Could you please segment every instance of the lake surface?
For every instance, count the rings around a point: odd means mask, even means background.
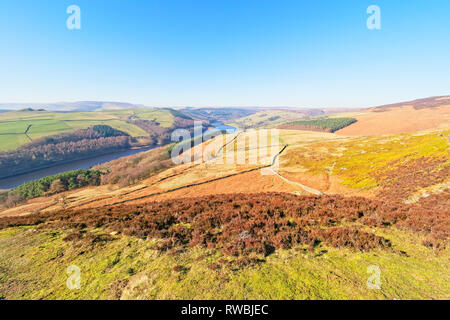
[[[114,160],[123,157],[132,155],[150,150],[156,147],[150,147],[146,148],[125,150],[103,155],[81,160],[77,160],[53,166],[48,168],[42,169],[8,178],[0,179],[0,189],[8,189],[16,187],[26,182],[36,180],[44,177],[53,175],[68,171],[80,169],[88,169],[96,165]]]
[[[42,169],[8,178],[0,179],[0,189],[9,189],[14,188],[26,182],[36,180],[44,177],[53,175],[68,171],[80,169],[88,169],[93,166],[128,156],[144,152],[157,147],[152,147],[137,149],[131,149],[94,157],[86,159],[73,161],[53,166],[48,168]],[[237,129],[219,122],[215,122],[210,124],[216,128],[207,130],[204,134],[207,134],[212,132],[225,130],[229,133],[234,133]]]
[[[215,128],[207,130],[204,134],[210,134],[211,132],[222,131],[224,130],[229,134],[236,132],[237,129],[234,127],[226,125],[221,122],[212,122],[211,125]]]

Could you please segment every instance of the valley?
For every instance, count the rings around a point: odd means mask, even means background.
[[[25,110],[7,112],[0,119],[0,189],[9,189],[31,180],[71,170],[84,169],[125,156],[145,151],[160,145],[166,145],[171,143],[170,134],[177,129],[192,129],[194,119],[179,111],[164,109],[141,109],[111,110],[88,112],[70,112],[62,113],[48,112],[43,109],[35,110],[30,108]],[[219,129],[227,127],[217,122]],[[209,120],[204,120],[207,129],[209,125]],[[85,148],[91,143],[95,146]]]
[[[167,145],[97,165],[90,169],[101,173],[96,184],[79,186],[59,192],[46,193],[0,208],[0,296],[9,299],[361,299],[448,299],[450,295],[449,261],[450,141],[450,105],[435,102],[445,100],[440,97],[414,103],[344,112],[281,118],[264,109],[236,119],[214,119],[238,127],[236,131],[225,131],[189,150],[189,159],[196,154],[208,155],[203,161],[174,164]],[[66,290],[66,268],[76,264],[82,271],[82,290]],[[381,271],[381,290],[371,290],[366,286],[370,266],[377,266]],[[265,130],[276,130],[278,141],[251,143],[255,133],[261,137]],[[329,132],[314,128],[324,124],[339,124]],[[290,126],[296,121],[303,127]],[[267,113],[259,120],[259,112]]]
[[[107,309],[95,308],[103,316],[124,309],[117,300],[135,300],[152,317],[161,314],[168,319],[292,319],[310,313],[355,314],[353,304],[383,303],[413,311],[406,300],[450,300],[450,82],[449,1],[422,2],[380,1],[376,3],[349,1],[137,1],[26,1],[0,0],[0,16],[3,31],[0,65],[0,307],[16,306],[11,302],[76,300],[78,312],[87,301],[109,301]]]

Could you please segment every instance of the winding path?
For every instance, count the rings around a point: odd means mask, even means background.
[[[290,184],[296,185],[297,186],[301,188],[305,191],[312,194],[317,195],[324,195],[324,193],[320,191],[310,187],[304,185],[298,182],[290,180],[284,177],[277,171],[272,167],[271,166],[270,170],[284,181]]]
[[[321,191],[315,189],[304,185],[298,182],[290,180],[282,176],[275,168],[276,162],[281,154],[287,149],[288,145],[284,145],[283,147],[274,157],[271,164],[258,167],[242,171],[196,183],[193,183],[178,187],[145,195],[138,197],[115,202],[114,203],[103,205],[107,207],[136,201],[170,193],[180,190],[189,188],[214,182],[222,180],[255,171],[263,169],[269,169],[276,175],[284,181],[295,186],[299,187],[305,191],[312,194],[317,195],[324,195]],[[240,131],[232,140],[225,144],[216,152],[216,156],[214,158],[228,145],[237,139],[237,138],[241,133]],[[81,204],[77,204],[77,206],[83,205],[94,202],[103,200],[114,197],[114,196],[93,200]],[[186,170],[184,170],[180,173],[178,173],[161,179],[156,182],[151,184],[152,186],[156,183],[178,175],[185,172]],[[151,186],[146,186],[133,191],[126,193],[129,194],[147,188]],[[193,168],[191,167],[187,169],[187,170]]]

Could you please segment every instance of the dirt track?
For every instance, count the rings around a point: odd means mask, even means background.
[[[287,148],[286,144],[274,157],[271,165],[260,166],[247,170],[215,178],[200,182],[190,184],[159,192],[157,192],[135,198],[129,199],[124,200],[106,205],[111,206],[131,202],[148,198],[173,192],[180,190],[210,183],[236,176],[266,168],[274,167],[273,166],[279,156]],[[223,149],[224,145],[223,147],[220,149]],[[275,174],[278,174],[275,172],[274,170]]]
[[[293,181],[288,179],[280,174],[279,172],[272,168],[271,169],[274,173],[275,174],[283,180],[291,184],[298,186],[307,192],[316,195],[322,195],[325,194],[320,191],[310,187],[304,185],[298,182]]]

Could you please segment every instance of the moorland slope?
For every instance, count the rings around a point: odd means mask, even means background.
[[[396,134],[411,133],[424,130],[428,130],[448,128],[450,123],[450,97],[437,97],[396,104],[371,108],[366,111],[360,112],[351,116],[357,119],[357,122],[336,132],[337,134],[348,136],[391,134]]]
[[[427,112],[432,120],[445,113],[448,107],[440,105],[432,108],[396,107],[387,110],[362,112],[357,122],[335,133],[294,130],[280,130],[279,140],[275,145],[253,146],[239,144],[237,137],[245,138],[249,131],[221,135],[202,144],[195,152],[210,148],[214,151],[202,163],[171,164],[165,148],[121,159],[96,168],[104,173],[99,186],[90,186],[36,198],[0,211],[0,297],[43,299],[59,298],[70,299],[374,299],[448,299],[450,290],[448,270],[450,266],[450,210],[450,167],[449,128],[446,122],[428,122],[426,130],[403,133],[405,127],[394,129],[402,133],[368,134],[364,126],[347,135],[341,133],[377,115],[388,117],[394,113]],[[81,290],[68,290],[66,268],[72,265],[79,267],[82,275]],[[374,267],[381,271],[381,289],[372,291],[366,284]],[[218,160],[231,154],[249,161],[241,164],[221,164]],[[274,147],[278,150],[278,168],[267,150]],[[255,148],[262,157],[259,162],[252,162]]]

